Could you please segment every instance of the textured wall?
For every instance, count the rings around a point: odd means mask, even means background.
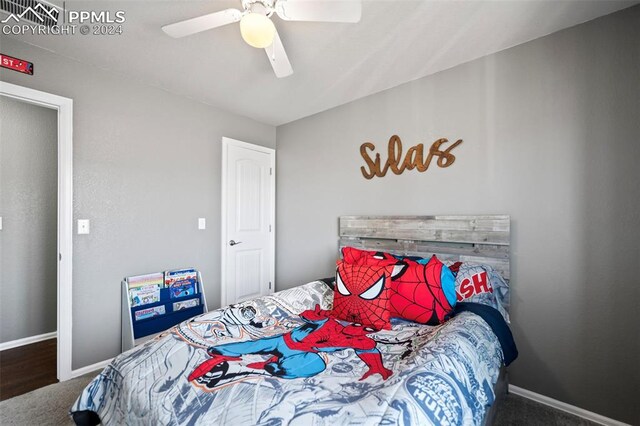
[[[277,290],[332,274],[336,253],[339,215],[388,214],[510,214],[512,219],[512,325],[521,356],[510,368],[512,384],[626,422],[640,424],[640,413],[637,398],[640,393],[640,322],[637,317],[640,283],[636,267],[640,258],[640,196],[640,143],[640,7],[635,7],[533,41],[277,128],[278,154]],[[429,145],[438,138],[463,139],[464,143],[453,151],[458,158],[450,168],[442,169],[433,164],[426,173],[408,172],[365,181],[359,170],[364,163],[358,148],[364,141],[373,141],[384,159],[387,139],[396,132],[406,148],[421,142]]]
[[[55,110],[20,102],[0,95],[0,214],[3,218],[3,228],[0,233],[0,343],[56,331],[57,326],[57,308],[56,304],[57,282],[57,114]]]
[[[71,98],[74,103],[74,219],[91,219],[91,235],[74,235],[73,296],[73,368],[80,368],[116,355],[120,352],[120,281],[125,276],[185,266],[194,266],[202,271],[208,301],[211,308],[219,306],[220,220],[220,173],[222,136],[275,148],[275,128],[147,86],[140,82],[62,57],[3,36],[1,52],[35,62],[35,76],[28,76],[10,71],[0,71],[1,80]],[[207,217],[207,231],[197,231],[197,217]]]

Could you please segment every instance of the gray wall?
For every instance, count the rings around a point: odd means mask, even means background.
[[[640,166],[640,7],[634,7],[557,33],[277,128],[279,167],[277,173],[277,290],[288,288],[332,273],[337,253],[337,224],[339,215],[380,214],[510,214],[512,219],[512,326],[521,356],[510,368],[512,384],[621,421],[640,424],[639,324],[637,314],[640,284],[637,267],[640,256]],[[465,140],[454,152],[457,161],[445,170],[432,165],[425,173],[412,172],[365,180],[358,169],[365,164],[359,154],[359,145],[372,140],[385,159],[386,142],[393,133],[401,136],[405,149],[420,142],[428,144],[440,137]]]
[[[27,59],[35,64],[35,76],[28,76],[5,70],[0,72],[0,80],[72,98],[74,103],[74,219],[91,219],[91,235],[74,235],[73,298],[73,368],[80,368],[116,355],[120,352],[120,280],[125,276],[162,270],[173,267],[194,266],[202,271],[206,294],[211,309],[220,305],[219,273],[220,241],[220,172],[222,136],[275,148],[275,128],[186,99],[123,76],[65,58],[3,36],[2,53]],[[207,230],[197,231],[197,217],[207,217]]]
[[[0,233],[0,343],[56,331],[57,325],[56,286],[57,268],[57,113],[53,110],[0,96],[0,214],[3,218],[3,228]]]

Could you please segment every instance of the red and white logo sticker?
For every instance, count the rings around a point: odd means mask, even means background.
[[[33,76],[34,70],[33,63],[20,59],[3,54],[0,53],[0,67],[9,69]]]

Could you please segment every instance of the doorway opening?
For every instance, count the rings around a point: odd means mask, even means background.
[[[55,218],[40,227],[55,238],[55,242],[51,244],[52,252],[42,256],[52,256],[52,265],[34,265],[33,269],[41,268],[51,270],[55,278],[51,277],[52,286],[55,282],[55,331],[17,338],[1,343],[0,348],[6,354],[22,347],[36,346],[34,353],[37,354],[47,350],[52,351],[55,344],[55,374],[59,382],[73,378],[71,341],[72,321],[72,186],[72,113],[73,103],[71,99],[0,81],[0,100],[17,108],[18,114],[26,111],[25,105],[43,107],[54,112],[53,121],[56,127],[53,137],[55,144],[50,152],[30,152],[20,156],[28,158],[26,167],[34,166],[33,174],[43,172],[37,163],[38,157],[50,157],[54,152],[57,157],[56,167],[51,188],[55,189]],[[23,205],[25,211],[21,213],[19,209],[11,208],[10,217],[4,212],[9,212],[9,207],[3,206],[0,212],[0,237],[3,246],[9,243],[9,228],[21,222],[22,229],[29,229],[33,223],[29,215],[38,213],[40,199]],[[16,243],[27,245],[27,253],[36,246],[38,251],[44,251],[38,238],[24,236],[22,241],[18,238]],[[39,314],[39,306],[27,305],[21,315],[26,320]],[[21,273],[13,271],[12,280],[15,288],[28,285],[28,277],[20,283]],[[5,256],[10,247],[1,247],[3,262],[11,262],[12,267],[19,261]],[[22,298],[28,301],[35,296],[28,294]],[[3,274],[10,269],[2,265]],[[13,158],[3,158],[3,162],[10,161]],[[27,264],[34,259],[26,259]],[[35,271],[42,275],[45,271]],[[40,198],[46,197],[44,191]],[[21,195],[14,197],[19,201]],[[8,141],[1,141],[8,146]],[[39,123],[33,123],[34,128]]]

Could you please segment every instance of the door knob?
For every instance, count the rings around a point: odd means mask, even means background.
[[[230,246],[233,246],[239,244],[243,243],[241,241],[237,242],[233,240],[230,240],[229,243]]]

